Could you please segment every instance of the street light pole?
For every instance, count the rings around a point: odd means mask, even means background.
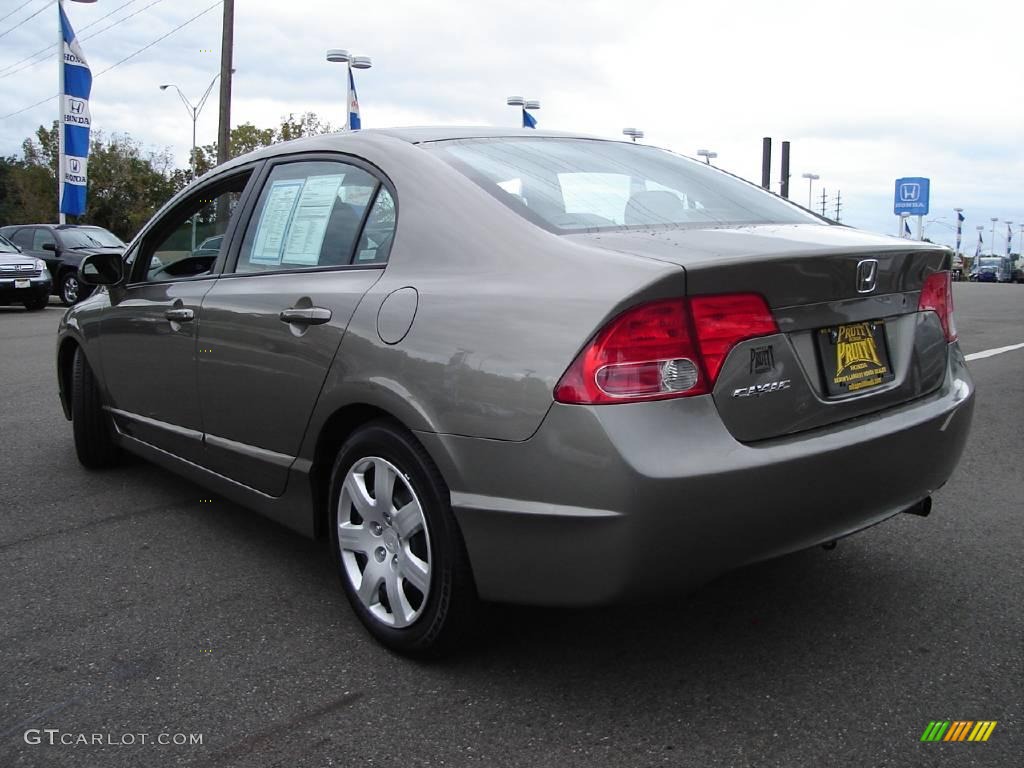
[[[813,202],[812,201],[812,196],[813,182],[821,177],[816,174],[807,172],[802,174],[802,178],[808,179],[809,186],[808,189],[808,209],[812,209]]]
[[[697,155],[705,158],[706,164],[711,165],[711,159],[717,158],[718,155],[717,152],[705,149],[700,149],[697,151]]]
[[[531,99],[526,99],[520,96],[509,96],[506,101],[507,105],[519,107],[521,111],[521,115],[529,110],[534,110],[539,109],[541,105],[539,100]],[[527,127],[524,124],[519,127]],[[521,123],[523,122],[521,117]],[[535,127],[531,125],[530,127]]]
[[[345,81],[346,98],[344,131],[353,130],[352,121],[352,86],[354,82],[351,71],[353,69],[368,69],[372,67],[371,57],[350,55],[346,49],[329,49],[326,53],[327,62],[346,64]]]
[[[639,139],[644,138],[644,132],[638,129],[629,127],[623,129],[622,133],[626,136],[630,137],[634,143]]]
[[[160,90],[175,89],[189,114],[192,121],[192,147],[190,155],[190,164],[193,176],[193,181],[197,178],[198,174],[196,151],[197,147],[196,138],[198,117],[206,103],[220,74],[219,72],[211,81],[197,105],[192,104],[176,84],[163,84],[159,86]],[[196,230],[196,217],[192,216],[192,250],[195,251],[197,235]]]
[[[998,219],[997,217],[991,217],[992,226],[991,243],[991,254],[995,257],[995,226]]]

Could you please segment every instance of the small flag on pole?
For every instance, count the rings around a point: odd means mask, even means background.
[[[526,111],[525,106],[522,110],[522,127],[535,129],[537,124],[536,119]]]
[[[975,259],[979,258],[981,253],[983,242],[983,234],[979,229],[978,241],[975,254]]]
[[[908,220],[904,217],[904,237],[909,238],[913,237],[910,229]]]
[[[63,92],[60,96],[63,138],[60,198],[60,213],[80,216],[85,212],[90,126],[91,122],[89,104],[92,80],[92,75],[76,36],[61,2],[58,4],[63,43]]]
[[[359,130],[361,126],[360,112],[356,88],[352,71],[350,66],[348,74],[349,78],[348,103],[348,121],[350,130]]]
[[[957,225],[956,248],[956,254],[960,252],[962,237],[962,223],[966,220],[962,212],[963,211],[957,211]]]
[[[1008,221],[1007,226],[1007,236],[1006,255],[1009,256],[1011,255],[1012,241],[1012,226]]]

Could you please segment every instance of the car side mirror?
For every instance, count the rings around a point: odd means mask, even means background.
[[[56,252],[56,247],[55,243],[47,242],[41,246],[42,250]]]
[[[88,285],[105,286],[118,285],[124,278],[124,265],[121,253],[97,253],[85,257],[79,265],[79,278],[81,282]]]

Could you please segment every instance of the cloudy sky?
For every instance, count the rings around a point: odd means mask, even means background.
[[[933,182],[927,237],[952,245],[955,205],[966,210],[965,248],[973,252],[975,225],[984,224],[987,249],[992,216],[998,217],[996,250],[1005,249],[1005,219],[1015,221],[1014,251],[1024,219],[1024,56],[1021,52],[1024,5],[994,0],[972,2],[847,0],[716,0],[712,2],[624,0],[392,0],[360,3],[331,0],[237,0],[233,121],[273,126],[284,113],[314,111],[337,124],[344,120],[343,66],[325,62],[324,50],[336,46],[373,57],[373,69],[357,73],[364,127],[428,124],[516,124],[519,115],[503,102],[512,93],[542,100],[538,121],[543,127],[616,137],[627,124],[645,130],[647,142],[692,155],[701,147],[719,152],[718,165],[759,182],[761,136],[775,137],[773,180],[778,180],[779,141],[792,141],[791,197],[806,204],[805,172],[817,172],[830,200],[841,190],[844,223],[888,233],[897,231],[891,203],[896,176],[929,176]],[[156,86],[173,81],[196,101],[219,68],[220,4],[154,46],[96,78],[91,105],[95,128],[128,133],[153,149],[170,147],[184,166],[191,137],[190,119],[175,95]],[[99,0],[93,4],[66,3],[95,75],[213,5],[214,0]],[[6,115],[57,93],[57,71],[52,56],[30,68],[16,62],[48,46],[57,35],[53,0],[0,0],[0,50],[0,114]],[[0,121],[0,154],[17,153],[25,136],[55,117],[56,99]],[[217,111],[215,94],[198,122],[200,144],[215,140]],[[2,34],[42,7],[43,13]]]

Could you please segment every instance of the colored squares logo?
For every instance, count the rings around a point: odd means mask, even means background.
[[[925,742],[959,742],[968,741],[975,742],[988,741],[998,721],[930,721],[921,736],[920,741]]]

